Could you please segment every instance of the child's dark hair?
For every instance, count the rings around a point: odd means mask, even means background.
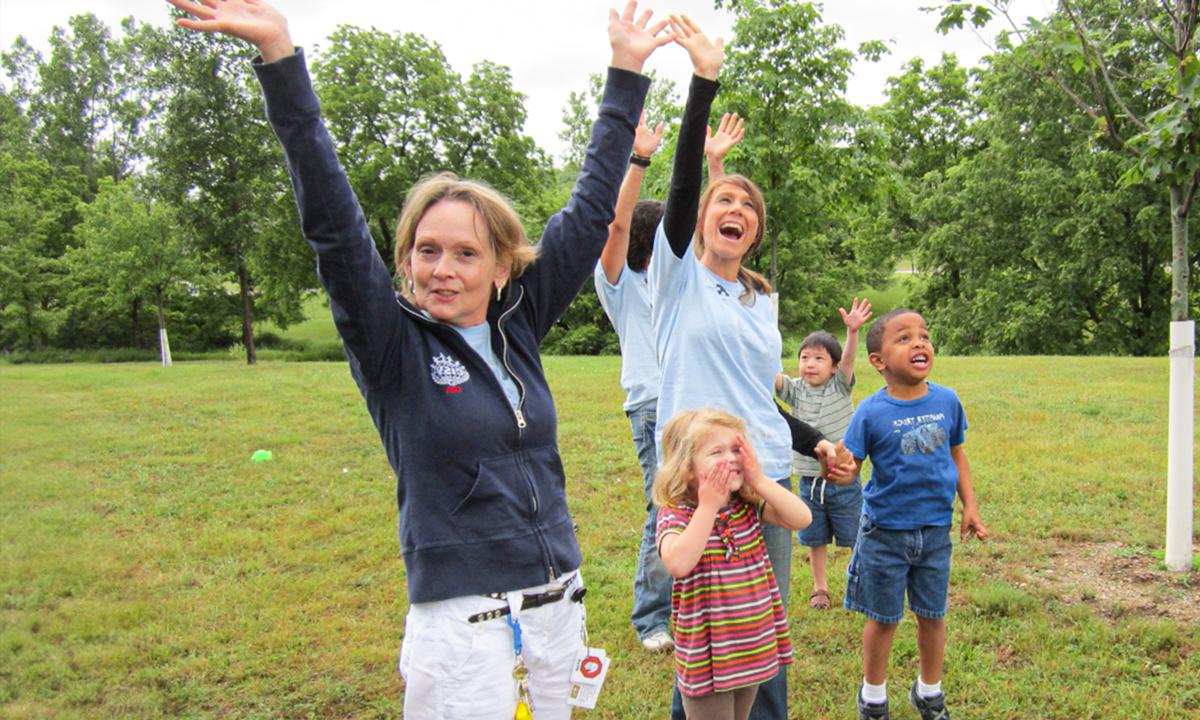
[[[882,341],[886,326],[889,321],[894,318],[904,314],[915,314],[920,315],[916,311],[906,307],[901,307],[892,310],[876,319],[867,332],[866,343],[868,354],[877,353],[881,351],[882,347]]]
[[[629,268],[636,272],[644,272],[647,268],[652,254],[654,237],[664,213],[663,203],[657,200],[642,200],[635,204],[630,225],[629,240],[626,262]]]
[[[842,348],[839,342],[831,333],[822,330],[813,332],[804,338],[797,352],[798,357],[805,349],[824,349],[829,355],[835,368],[839,365],[842,357]]]

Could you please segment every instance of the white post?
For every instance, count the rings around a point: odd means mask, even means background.
[[[1166,537],[1165,562],[1170,571],[1190,571],[1192,560],[1194,436],[1194,352],[1195,321],[1172,321],[1170,333],[1169,430]]]
[[[172,361],[166,327],[160,327],[159,333],[160,337],[160,352],[161,362],[163,367],[168,367],[172,366]]]

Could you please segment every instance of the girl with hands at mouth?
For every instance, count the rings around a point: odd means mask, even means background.
[[[664,564],[673,577],[672,618],[675,629],[675,674],[684,710],[689,718],[747,719],[761,684],[774,678],[792,659],[792,647],[782,601],[762,534],[764,519],[793,531],[805,527],[811,518],[805,505],[796,496],[764,475],[745,433],[746,425],[738,418],[721,410],[703,408],[681,412],[666,424],[663,440],[663,462],[654,486],[655,501],[660,507],[657,526],[658,549]]]

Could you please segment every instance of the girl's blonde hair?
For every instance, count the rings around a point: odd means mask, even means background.
[[[756,235],[746,254],[747,257],[760,246],[765,230],[767,219],[764,196],[756,184],[744,176],[735,174],[727,174],[711,181],[700,198],[696,236],[697,249],[701,255],[705,247],[705,240],[703,232],[703,217],[718,188],[728,184],[734,185],[747,193],[750,197],[753,208],[758,220]],[[744,305],[754,305],[756,293],[769,294],[772,289],[769,281],[759,273],[741,265],[736,279],[747,289],[739,298]]]
[[[746,424],[742,419],[722,410],[708,407],[683,411],[672,417],[665,427],[662,437],[662,464],[655,477],[653,489],[653,502],[661,507],[677,507],[683,505],[697,505],[696,491],[687,483],[693,472],[696,449],[714,429],[725,428],[746,435]],[[737,493],[743,500],[751,504],[758,503],[758,497],[744,481]]]
[[[516,280],[537,257],[538,247],[529,243],[520,219],[509,201],[495,189],[480,181],[461,178],[447,171],[427,177],[415,184],[408,192],[397,224],[395,250],[395,265],[397,273],[405,273],[414,248],[416,228],[424,215],[433,205],[443,201],[456,201],[466,203],[476,210],[485,225],[490,246],[499,264],[509,269],[509,280]],[[407,285],[401,289],[409,299],[413,299]]]

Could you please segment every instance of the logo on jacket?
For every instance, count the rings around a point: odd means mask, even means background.
[[[468,381],[470,376],[465,367],[454,358],[440,354],[433,358],[431,366],[431,378],[437,384],[446,386],[446,393],[456,393],[461,392],[461,385]]]

